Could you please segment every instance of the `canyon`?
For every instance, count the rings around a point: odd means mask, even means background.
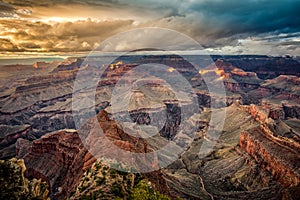
[[[5,160],[15,157],[23,160],[26,167],[25,176],[30,179],[40,179],[48,184],[50,199],[65,199],[70,196],[74,198],[91,194],[87,190],[81,191],[78,185],[85,185],[82,181],[86,176],[90,178],[96,162],[102,167],[117,165],[133,166],[137,169],[152,168],[156,171],[141,173],[137,175],[150,181],[159,192],[173,198],[196,199],[296,199],[300,194],[300,156],[300,77],[300,62],[288,57],[250,56],[212,56],[213,64],[205,60],[204,67],[200,70],[181,56],[134,55],[136,56],[122,56],[110,63],[103,65],[93,61],[86,63],[86,58],[70,58],[63,61],[45,62],[28,65],[2,66],[0,96],[0,158]],[[76,110],[72,107],[74,92],[84,98],[89,95],[90,90],[89,86],[83,90],[75,90],[73,82],[78,81],[77,75],[86,71],[93,74],[100,79],[95,87],[93,115],[79,127],[73,117],[76,112],[78,119],[89,114]],[[146,156],[135,157],[130,162],[126,153],[120,155],[120,150],[125,152],[149,154],[163,148],[167,144],[174,144],[174,151],[164,152],[159,156],[150,159]],[[224,126],[216,140],[209,134],[209,130],[214,128],[210,121],[211,116],[222,116],[224,112]],[[162,64],[170,67],[157,70],[142,70],[139,75],[146,78],[136,81],[137,74],[132,69],[147,63]],[[208,88],[211,83],[218,89],[224,87],[226,95],[223,100],[218,92],[214,98]],[[215,146],[202,158],[199,151],[204,144],[208,144],[215,140]],[[199,61],[199,57],[191,55],[186,56],[195,63]],[[123,89],[122,85],[135,85],[134,90]],[[166,74],[168,82],[157,79],[161,74]],[[97,185],[89,187],[89,191],[96,191]],[[178,78],[178,73],[184,77],[185,82]],[[168,86],[177,84],[175,90]],[[87,149],[87,144],[96,147]],[[129,170],[127,176],[135,173]],[[119,163],[111,162],[119,158]],[[99,137],[100,130],[105,134]],[[106,158],[98,163],[101,157]],[[83,80],[79,85],[85,85]],[[209,79],[210,83],[204,81]]]

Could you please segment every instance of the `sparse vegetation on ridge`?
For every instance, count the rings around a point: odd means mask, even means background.
[[[26,169],[25,165],[23,160],[18,160],[15,158],[11,159],[6,161],[4,160],[0,160],[0,199],[11,200],[15,199],[24,200],[48,200],[49,191],[47,183],[41,181],[36,179],[29,180],[23,176]]]
[[[93,166],[86,171],[81,180],[81,181],[75,191],[71,192],[69,199],[79,199],[83,200],[90,199],[88,200],[99,199],[119,199],[138,200],[142,199],[147,200],[167,200],[171,198],[163,194],[156,190],[154,186],[151,182],[144,178],[139,174],[135,174],[123,171],[119,171],[104,164],[98,161],[92,165]],[[120,164],[117,166],[121,166]]]

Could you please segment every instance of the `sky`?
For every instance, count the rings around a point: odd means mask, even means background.
[[[109,37],[122,32],[138,28],[151,27],[167,28],[185,34],[198,42],[206,50],[212,54],[251,54],[274,55],[291,55],[298,56],[300,52],[300,0],[195,0],[77,0],[45,0],[41,1],[33,0],[0,0],[0,58],[14,56],[22,57],[39,56],[73,56],[85,54],[91,51]]]

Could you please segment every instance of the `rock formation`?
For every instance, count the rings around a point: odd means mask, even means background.
[[[76,131],[67,130],[63,130],[47,134],[39,139],[28,144],[19,140],[17,146],[18,157],[24,159],[25,164],[27,167],[25,174],[28,177],[40,178],[48,183],[51,188],[50,197],[57,199],[64,199],[67,195],[76,185],[80,179],[85,169],[89,167],[95,160],[87,151],[84,147]]]
[[[65,199],[71,191],[76,187],[85,170],[89,168],[96,159],[88,151],[84,146],[76,130],[61,130],[44,135],[40,139],[30,142],[20,139],[17,141],[17,149],[18,157],[22,158],[27,166],[26,176],[31,177],[40,178],[48,183],[51,187],[51,192],[50,197],[57,199]],[[98,115],[97,119],[107,138],[117,146],[115,147],[126,151],[143,153],[141,152],[149,152],[146,142],[141,139],[138,139],[125,133],[113,120],[109,119],[107,113],[103,110]],[[101,142],[102,146],[100,148],[106,149],[107,144]],[[86,129],[87,132],[92,132],[94,127],[88,127],[91,129]],[[112,149],[109,153],[113,154]]]

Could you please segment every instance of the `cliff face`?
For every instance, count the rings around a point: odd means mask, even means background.
[[[299,76],[300,74],[300,65],[298,61],[292,58],[286,57],[277,57],[261,56],[258,60],[257,58],[259,57],[253,56],[248,56],[244,57],[240,56],[242,57],[234,57],[226,59],[228,61],[233,64],[233,65],[246,71],[252,71],[257,73],[260,78],[264,79],[275,78],[275,77],[283,74],[290,75],[295,75]]]
[[[115,148],[120,148],[126,151],[128,151],[138,153],[145,153],[149,152],[148,146],[146,142],[142,139],[137,138],[132,136],[127,133],[124,132],[119,126],[116,121],[110,119],[107,112],[103,110],[97,115],[97,121],[101,127],[106,137],[111,141],[118,147]],[[105,148],[106,144],[104,143],[101,143]],[[91,132],[93,131],[92,129]],[[95,139],[97,138],[96,136]]]
[[[62,130],[47,134],[38,139],[31,142],[24,140],[18,140],[17,145],[18,158],[23,158],[26,165],[27,165],[26,176],[31,177],[40,178],[48,183],[51,188],[51,193],[50,197],[56,199],[65,199],[69,194],[78,184],[83,174],[96,160],[88,151],[84,146],[76,130]],[[125,151],[140,153],[145,153],[151,151],[148,147],[147,143],[143,140],[129,135],[119,128],[118,124],[114,121],[110,119],[105,111],[101,111],[97,117],[96,123],[99,123],[105,135],[110,141],[102,142],[100,148],[104,151],[108,150],[111,155],[115,153],[112,148],[107,148],[112,143],[116,145],[115,149],[121,148]],[[92,133],[95,126],[90,126],[87,122],[86,131],[92,135],[89,139],[93,139],[97,142],[98,137],[93,137]],[[149,175],[149,179],[153,178],[153,175]],[[159,172],[158,174],[154,176],[159,178]],[[162,181],[159,182],[162,186]],[[142,165],[147,161],[145,160]],[[95,122],[92,119],[91,122]]]
[[[26,136],[26,135],[30,129],[31,128],[30,125],[11,126],[4,125],[0,125],[0,147],[4,147],[13,143],[15,143],[18,138],[25,138]]]
[[[267,120],[269,119],[278,120],[285,120],[289,118],[295,118],[300,119],[300,107],[297,105],[281,104],[283,105],[271,104],[264,104],[264,103],[260,106],[259,106],[252,104],[249,106],[248,111],[253,117],[255,120],[261,123],[264,123],[271,120]]]
[[[254,118],[254,120],[262,124],[263,123],[265,123],[268,117],[268,111],[266,109],[258,108],[256,105],[252,104],[249,106],[249,110],[248,110],[250,115]]]
[[[65,62],[57,66],[52,72],[53,73],[61,72],[62,71],[68,71],[77,70],[79,69],[81,65],[84,60],[81,58],[77,58],[77,59],[65,61]]]
[[[268,116],[268,117],[273,119],[276,120],[284,120],[286,118],[286,114],[284,110],[285,109],[279,108],[274,108],[270,110]],[[287,115],[288,117],[288,114]]]
[[[40,178],[48,183],[51,188],[51,198],[58,199],[64,199],[69,192],[74,188],[80,179],[85,169],[91,165],[95,159],[87,152],[78,136],[77,132],[65,130],[51,133],[39,139],[34,141],[30,144],[24,142],[17,144],[18,148],[19,157],[23,158],[27,168],[25,175],[28,177]]]
[[[251,156],[253,157],[261,168],[265,169],[271,173],[274,179],[280,183],[285,187],[290,187],[297,186],[300,182],[300,172],[299,168],[300,164],[300,145],[297,141],[286,138],[282,136],[278,136],[276,132],[273,131],[277,129],[275,123],[268,117],[271,117],[276,120],[280,120],[283,116],[282,110],[278,111],[264,109],[255,105],[251,105],[248,111],[252,116],[254,120],[260,123],[260,125],[250,129],[241,133],[239,142],[239,146]],[[284,122],[280,122],[280,127],[284,126]]]
[[[15,156],[15,142],[16,142],[18,138],[30,138],[28,137],[28,133],[31,129],[31,126],[29,125],[9,126],[7,125],[0,125],[0,159],[7,159],[12,157]]]
[[[239,146],[246,151],[249,155],[253,157],[261,168],[265,169],[271,173],[275,180],[281,183],[284,187],[288,187],[297,186],[300,182],[300,172],[298,168],[300,164],[300,160],[299,151],[294,151],[287,147],[277,143],[273,141],[271,137],[267,137],[262,129],[257,128],[246,132],[242,132],[240,137]]]
[[[287,117],[292,117],[292,118],[294,117],[300,119],[300,109],[299,105],[283,105],[283,109],[286,114]]]

